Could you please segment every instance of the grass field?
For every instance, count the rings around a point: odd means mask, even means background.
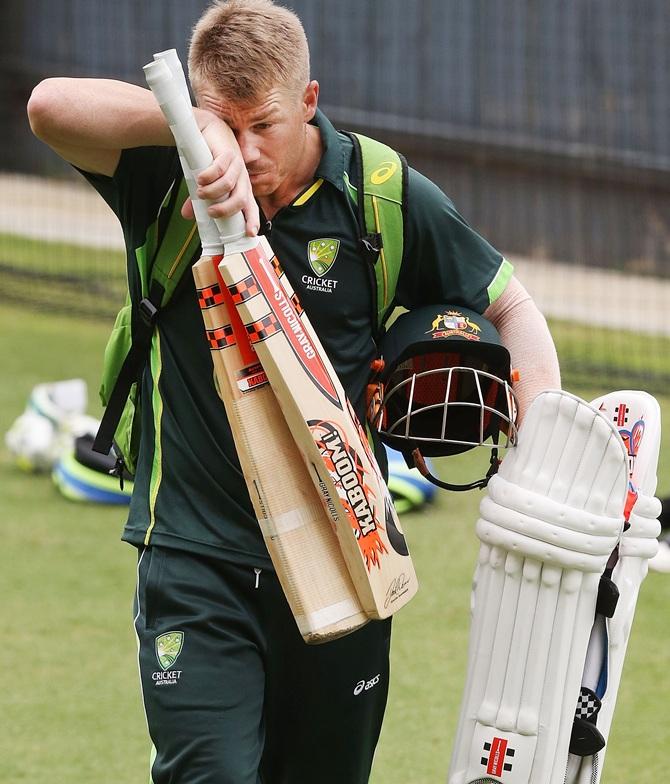
[[[0,592],[2,597],[3,649],[2,732],[0,736],[0,782],[11,784],[90,784],[94,781],[133,784],[147,781],[148,746],[137,686],[134,639],[129,618],[134,578],[134,551],[119,540],[124,513],[116,509],[78,505],[61,498],[46,477],[28,476],[13,467],[3,446],[0,450],[0,506],[2,525]],[[480,494],[443,494],[433,509],[403,519],[422,585],[418,596],[395,620],[391,696],[372,778],[373,784],[432,784],[445,779],[465,668],[470,583],[477,546],[473,528]],[[667,780],[666,750],[670,747],[670,724],[666,721],[670,675],[670,577],[651,574],[643,587],[602,784],[653,784]],[[34,383],[80,376],[88,381],[92,414],[99,413],[96,396],[102,349],[110,325],[44,315],[16,308],[0,307],[0,430],[3,434],[21,410]],[[659,491],[669,493],[670,448],[665,438]],[[589,397],[609,390],[572,390]],[[667,422],[670,415],[670,400],[661,400]]]
[[[0,233],[0,273],[2,277],[2,299],[20,303],[29,303],[35,309],[43,307],[51,311],[72,312],[87,316],[112,316],[124,300],[126,288],[125,254],[118,250],[97,248],[62,242],[44,242],[43,240],[4,233]],[[39,285],[34,283],[39,274]]]
[[[562,374],[567,387],[593,385],[595,379],[609,379],[614,388],[624,389],[628,388],[643,389],[650,392],[665,392],[670,384],[670,338],[660,335],[647,335],[626,330],[608,328],[550,319],[549,323],[561,362]]]

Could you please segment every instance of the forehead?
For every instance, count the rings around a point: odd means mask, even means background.
[[[295,104],[295,94],[286,89],[278,88],[272,89],[251,101],[237,101],[225,95],[206,82],[199,85],[195,90],[195,94],[198,106],[213,112],[231,124],[250,123],[289,112]]]

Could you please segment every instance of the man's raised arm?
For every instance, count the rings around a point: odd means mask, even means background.
[[[135,85],[115,80],[55,77],[44,80],[34,88],[27,107],[32,132],[65,160],[82,170],[113,177],[123,149],[147,146],[174,146],[174,138],[159,107],[150,91]],[[199,184],[207,186],[208,196],[216,203],[216,217],[224,217],[242,210],[245,215],[248,233],[255,234],[259,224],[258,212],[243,158],[233,132],[220,118],[204,109],[194,108],[196,119],[212,151],[214,161],[211,167],[198,177]],[[183,212],[188,217],[193,215],[188,201]]]
[[[113,80],[97,79],[49,78],[37,85],[33,91],[27,107],[30,124],[34,134],[67,161],[88,172],[112,176],[118,163],[122,150],[126,148],[155,145],[166,146],[174,144],[174,140],[161,112],[150,91],[135,85]]]

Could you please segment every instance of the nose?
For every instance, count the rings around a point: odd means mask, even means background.
[[[259,150],[257,141],[252,133],[238,133],[237,139],[245,164],[248,165],[259,159]]]

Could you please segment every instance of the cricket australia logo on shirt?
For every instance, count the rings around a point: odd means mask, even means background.
[[[333,293],[339,281],[326,277],[336,260],[340,246],[340,240],[329,238],[312,239],[308,244],[308,260],[314,275],[302,275],[302,283],[307,289],[327,293]]]
[[[172,669],[182,650],[184,641],[184,633],[181,631],[171,631],[158,636],[155,640],[155,653],[162,671],[157,671],[152,674],[152,679],[157,686],[175,685],[180,679],[182,672],[181,670]]]

